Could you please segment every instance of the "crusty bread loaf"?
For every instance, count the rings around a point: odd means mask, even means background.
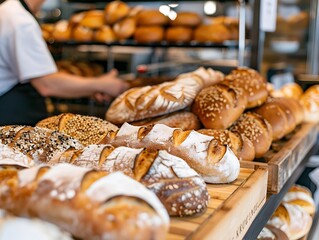
[[[237,157],[239,160],[250,161],[254,160],[255,156],[255,150],[254,146],[250,140],[245,136],[244,135],[237,132],[232,132],[228,130],[205,129],[201,129],[197,132],[207,135],[212,136],[220,143],[218,144],[227,145],[228,145]]]
[[[52,38],[57,41],[67,41],[71,39],[72,34],[72,30],[70,26],[68,21],[66,20],[61,20],[56,23],[52,32]]]
[[[169,42],[190,42],[193,38],[193,31],[191,28],[187,27],[171,27],[167,29],[165,33],[165,40]]]
[[[193,28],[196,27],[201,24],[202,20],[201,16],[194,12],[190,12],[184,11],[186,12],[178,12],[176,17],[173,21],[172,19],[170,23],[172,26],[180,26]]]
[[[313,200],[311,191],[307,188],[300,185],[293,185],[285,195],[282,201],[289,204],[294,204],[299,206],[303,208],[308,214],[313,215],[315,214],[316,208],[314,200]]]
[[[116,173],[105,176],[105,172],[98,172],[74,166],[62,164],[51,168],[47,167],[38,167],[20,171],[17,176],[10,178],[12,179],[2,181],[2,186],[0,190],[0,196],[1,200],[0,207],[9,211],[17,215],[36,217],[52,223],[69,232],[76,237],[86,239],[105,239],[106,236],[111,239],[132,239],[132,235],[136,239],[165,239],[167,233],[169,220],[167,213],[162,205],[155,195],[139,183],[128,177],[120,173]]]
[[[50,117],[42,120],[37,123],[36,126],[44,128],[47,128],[51,130],[57,130],[74,138],[78,140],[84,145],[104,143],[104,139],[106,135],[110,130],[114,131],[118,129],[118,127],[109,122],[99,118],[95,117],[69,113],[64,113],[57,116]]]
[[[265,119],[268,121],[272,128],[273,135],[273,141],[279,140],[287,134],[289,133],[289,129],[287,115],[283,109],[277,104],[273,102],[267,102],[262,105],[254,110],[254,112],[258,113],[260,115]]]
[[[303,122],[304,118],[304,110],[302,106],[298,100],[291,98],[284,97],[282,98],[272,98],[268,100],[271,101],[272,101],[279,105],[283,108],[285,108],[288,110],[285,112],[290,111],[293,116],[296,125],[298,125]]]
[[[214,129],[226,129],[236,121],[244,111],[246,107],[247,103],[247,97],[243,93],[241,89],[220,84],[216,84],[206,88],[202,89],[195,98],[192,107],[192,111],[198,116],[205,128]]]
[[[169,18],[163,14],[157,9],[145,9],[141,11],[140,11],[137,16],[137,24],[140,26],[162,26],[167,24],[169,20]]]
[[[107,4],[104,9],[106,23],[111,25],[122,19],[128,15],[130,11],[130,7],[124,2],[117,0],[116,1],[112,1]]]
[[[271,145],[272,141],[272,130],[271,126],[268,121],[263,118],[258,114],[253,112],[247,112],[241,115],[241,116],[230,128],[231,131],[236,131],[244,135],[253,143],[255,150],[255,158],[261,157],[268,151]]]
[[[3,210],[0,210],[0,239],[4,240],[7,239],[21,240],[30,239],[53,240],[58,240],[56,239],[65,240],[73,240],[69,233],[62,231],[56,226],[50,223],[38,219],[21,217],[17,217]]]
[[[257,240],[289,240],[289,239],[286,233],[282,231],[282,230],[271,225],[269,225],[267,224],[262,230],[259,235],[258,234]]]
[[[116,36],[119,40],[127,39],[131,37],[134,33],[136,29],[136,22],[135,18],[126,18],[114,24],[113,29]]]
[[[72,38],[77,41],[82,42],[88,42],[93,40],[94,38],[94,31],[90,28],[85,27],[80,25],[77,25],[77,26],[73,28],[72,34]]]
[[[170,127],[175,128],[180,128],[183,130],[196,130],[200,128],[201,124],[197,116],[191,112],[185,111],[177,111],[179,112],[175,112],[158,117],[153,118],[140,121],[133,122],[130,124],[137,126],[156,124],[164,124]]]
[[[303,209],[297,205],[282,203],[277,209],[273,215],[268,222],[268,224],[279,228],[286,233],[289,239],[294,240],[300,239],[308,233],[312,224],[312,219],[308,213]]]
[[[121,124],[125,122],[131,122],[146,119],[146,118],[159,116],[180,110],[190,106],[198,92],[204,87],[212,84],[220,80],[221,73],[210,69],[199,68],[196,71],[180,75],[176,80],[152,86],[138,87],[130,89],[123,93],[114,100],[106,113],[106,119],[115,124]]]
[[[155,150],[159,149],[164,150],[183,159],[196,171],[203,177],[206,182],[213,183],[227,183],[233,181],[238,177],[239,171],[239,161],[229,147],[219,144],[213,137],[201,134],[195,131],[182,131],[181,129],[171,128],[162,124],[157,124],[146,127],[139,127],[124,123],[118,131],[113,133],[110,133],[106,141],[112,145],[117,146],[127,146],[135,148],[139,148],[144,147],[148,149]]]
[[[110,145],[90,145],[82,149],[72,151],[67,151],[58,158],[49,162],[50,165],[58,163],[70,163],[75,165],[92,169],[97,169],[105,171],[109,173],[113,172],[120,171],[134,179],[140,182],[156,194],[167,210],[170,216],[185,216],[197,214],[205,211],[208,203],[209,197],[204,181],[193,169],[189,167],[185,161],[168,153],[163,150],[159,151],[155,150],[139,149],[124,147],[115,148]]]
[[[165,35],[165,31],[163,27],[161,26],[140,26],[136,28],[134,35],[134,40],[139,43],[153,43],[160,42],[163,40],[164,40]]]
[[[28,168],[34,166],[35,164],[33,160],[33,159],[26,155],[25,155],[18,150],[12,148],[7,145],[0,142],[0,168],[4,166],[10,166],[24,168]]]
[[[194,40],[195,40],[202,43],[208,42],[221,43],[231,38],[231,34],[229,30],[222,24],[210,24],[208,25],[201,25],[196,28],[194,32]]]
[[[96,29],[101,28],[105,23],[105,16],[103,11],[101,10],[90,10],[85,13],[83,17],[79,23],[82,26],[87,28]]]
[[[295,98],[293,99],[299,100],[303,93],[303,90],[299,84],[295,83],[287,83],[279,89],[284,97],[291,98]]]
[[[301,97],[300,100],[300,102],[304,109],[305,117],[305,121],[308,122],[319,122],[319,97],[318,99],[319,93],[319,85],[317,84],[308,88]]]
[[[79,149],[83,147],[81,143],[77,140],[69,136],[64,134],[57,131],[53,131],[48,129],[36,127],[22,126],[8,126],[1,129],[0,132],[0,143],[5,144],[22,153],[26,155],[32,159],[36,164],[40,164],[49,161],[47,160],[53,158],[65,151],[69,149]]]
[[[94,40],[100,42],[112,42],[117,40],[117,38],[114,32],[110,26],[106,25],[104,25],[104,26],[95,31],[94,36]]]
[[[252,69],[248,68],[241,67],[234,70],[229,74],[225,77],[224,84],[234,87],[241,88],[243,89],[247,97],[248,102],[246,108],[251,108],[259,106],[265,102],[268,96],[268,93],[265,80],[258,72]]]

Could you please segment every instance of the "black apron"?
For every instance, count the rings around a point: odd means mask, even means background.
[[[45,100],[32,86],[30,83],[22,84],[19,83],[9,91],[0,97],[0,126],[3,125],[15,124],[34,125],[38,121],[48,116],[46,109]],[[23,0],[19,0],[25,9],[32,14],[30,10],[26,4]]]

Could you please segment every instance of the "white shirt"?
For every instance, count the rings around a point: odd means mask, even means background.
[[[2,95],[19,83],[25,83],[34,78],[57,72],[57,68],[45,42],[42,37],[42,33],[39,25],[32,15],[26,10],[24,8],[18,0],[8,0],[1,4],[0,5],[0,96]]]

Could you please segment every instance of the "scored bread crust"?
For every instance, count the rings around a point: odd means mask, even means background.
[[[126,146],[136,148],[145,148],[153,150],[164,150],[183,159],[209,183],[226,183],[234,181],[239,176],[239,160],[230,149],[229,147],[219,144],[213,137],[201,134],[195,131],[186,131],[176,128],[171,128],[162,124],[157,124],[146,127],[139,127],[124,123],[119,130],[119,131],[109,134],[106,140],[109,143],[114,146]]]
[[[52,223],[69,232],[77,237],[85,239],[102,239],[106,236],[109,236],[113,239],[130,239],[131,236],[136,236],[141,239],[165,239],[168,230],[169,218],[163,206],[153,193],[148,190],[142,185],[130,178],[120,173],[117,173],[106,176],[104,172],[99,172],[64,164],[53,167],[38,167],[20,171],[18,175],[2,182],[4,187],[0,189],[0,194],[1,200],[0,207],[9,211],[19,216],[37,217]]]
[[[140,182],[157,195],[167,210],[170,216],[187,216],[202,213],[207,207],[209,196],[206,185],[200,175],[187,165],[185,161],[163,150],[157,151],[153,151],[145,149],[139,149],[124,147],[114,147],[110,145],[90,145],[80,150],[68,151],[63,154],[58,158],[49,162],[50,165],[60,163],[70,163],[74,165],[93,169],[97,169],[105,171],[109,173],[113,172],[120,171],[134,179]]]
[[[221,74],[217,71],[210,69],[199,68],[196,71],[179,75],[174,81],[161,83],[161,84],[150,86],[138,87],[130,89],[118,96],[112,103],[106,113],[106,120],[118,125],[127,122],[131,122],[145,119],[147,118],[159,116],[183,109],[191,105],[198,92],[204,87],[215,83],[220,80]]]

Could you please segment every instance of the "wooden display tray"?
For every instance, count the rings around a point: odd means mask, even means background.
[[[293,172],[297,168],[311,148],[312,148],[315,143],[317,138],[318,128],[316,124],[312,123],[304,123],[296,128],[294,132],[289,136],[283,140],[276,142],[272,143],[272,148],[265,154],[263,158],[250,162],[245,161],[241,161],[241,167],[257,169],[258,168],[267,168],[269,176],[268,177],[268,192],[275,194],[279,193],[283,186],[290,177]]]
[[[171,218],[170,230],[167,240],[193,239],[220,239],[227,240],[242,239],[258,213],[266,201],[267,187],[267,179],[268,173],[267,169],[249,169],[241,168],[241,169],[238,179],[232,183],[228,184],[206,184],[211,198],[206,212],[199,216],[179,218]]]

